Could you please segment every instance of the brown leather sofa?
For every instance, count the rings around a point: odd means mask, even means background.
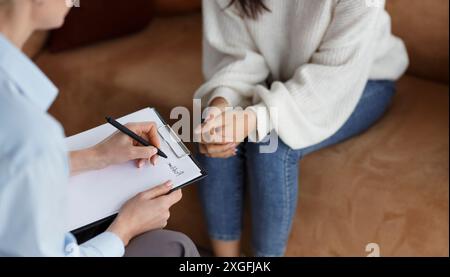
[[[366,244],[378,243],[381,256],[449,256],[449,131],[448,56],[448,14],[449,2],[445,0],[389,0],[388,7],[393,19],[394,32],[406,41],[412,63],[407,74],[398,83],[398,93],[390,110],[378,124],[366,133],[337,146],[315,153],[301,162],[301,170],[299,203],[286,255],[291,256],[367,256]],[[33,57],[60,89],[60,95],[50,112],[62,122],[68,136],[103,123],[104,115],[121,116],[147,106],[155,106],[168,119],[171,108],[178,106],[192,107],[192,94],[202,84],[201,66],[201,16],[199,12],[156,18],[145,31],[126,37],[58,54],[51,54],[45,49]],[[201,247],[210,247],[195,186],[184,189],[184,197],[181,203],[173,208],[169,228],[185,232]],[[249,249],[249,221],[246,217],[244,244]],[[38,44],[46,36],[42,34],[34,40]],[[29,44],[28,53],[34,52]]]

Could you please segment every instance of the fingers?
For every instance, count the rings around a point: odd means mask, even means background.
[[[228,150],[233,150],[236,148],[237,144],[235,143],[229,143],[227,144],[200,144],[200,153],[205,154],[215,154],[230,151]]]
[[[208,150],[206,145],[204,144],[199,144],[199,152],[202,154],[206,155],[208,154]]]
[[[136,165],[139,169],[144,166],[147,160],[152,164],[156,166],[157,158],[157,150],[160,146],[160,142],[156,124],[153,122],[135,122],[133,123],[127,123],[125,126],[134,132],[138,135],[149,141],[152,146],[146,147],[141,145],[137,142],[133,140],[132,144],[129,149],[129,153],[128,160],[135,160]]]
[[[219,115],[215,116],[200,126],[195,130],[197,137],[200,142],[208,144],[213,143],[220,143],[235,142],[240,133],[244,133],[246,129],[247,120],[242,111],[236,111],[230,113],[224,112]]]
[[[136,122],[134,123],[127,123],[125,126],[140,136],[149,141],[150,144],[158,148],[160,147],[160,142],[156,124],[153,122]]]
[[[155,155],[151,157],[150,160],[150,161],[152,165],[156,165],[157,161],[159,158],[159,156],[157,155]]]
[[[182,198],[182,193],[180,189],[179,189],[172,192],[171,193],[164,196],[161,196],[161,200],[165,202],[168,207],[169,207],[180,201]]]
[[[232,124],[231,126],[223,126],[220,128],[216,128],[214,132],[209,138],[210,143],[214,143],[225,144],[232,143],[236,141],[235,136],[236,138],[235,128]]]
[[[205,121],[211,120],[211,119],[220,115],[224,111],[226,107],[224,106],[210,106],[206,108],[203,113],[207,115],[203,116],[207,119]]]
[[[137,169],[138,168],[142,168],[148,161],[154,166],[156,165],[159,158],[159,156],[155,154],[149,158],[136,159],[135,161]]]
[[[160,185],[140,193],[139,196],[140,196],[146,199],[153,199],[162,196],[166,194],[171,190],[173,185],[172,182],[168,181]]]
[[[198,135],[202,134],[202,130],[204,125],[208,122],[212,120],[217,116],[218,116],[222,113],[222,109],[221,109],[218,107],[211,106],[213,107],[209,107],[203,112],[207,114],[204,116],[205,120],[203,124],[201,124],[194,129],[194,135]]]
[[[151,147],[136,146],[132,146],[131,145],[128,159],[131,160],[144,160],[144,161],[139,161],[138,165],[144,164],[146,159],[147,160],[149,160],[157,154],[157,150],[155,147],[149,146]]]
[[[219,128],[223,126],[224,125],[223,118],[221,114],[220,114],[212,117],[210,120],[206,121],[204,125],[202,126],[201,131],[202,134],[211,134],[214,130]]]
[[[145,164],[145,160],[143,159],[139,159],[135,160],[136,167],[138,168],[142,168]]]
[[[221,126],[222,118],[221,113],[209,113],[204,123],[196,128],[194,131],[195,134],[202,134],[211,132],[212,129],[216,128]]]
[[[211,154],[204,154],[208,157],[213,158],[220,158],[224,159],[232,157],[237,155],[237,153],[235,149],[233,149],[223,152]]]
[[[199,152],[210,158],[228,158],[236,155],[237,151],[236,146],[238,145],[234,143],[230,143],[232,144],[221,144],[217,145],[211,144],[207,145],[203,144],[200,144],[199,148]]]
[[[224,133],[225,125],[224,116],[220,115],[205,122],[202,126],[198,127],[195,131],[196,138],[202,143],[206,143],[207,144],[211,143],[222,144],[226,142],[233,142],[233,139],[228,139],[224,138],[225,132]]]
[[[206,113],[206,116],[203,117],[207,118],[205,120],[205,122],[212,120],[215,117],[220,115],[223,111],[221,108],[217,107],[209,107],[205,109],[204,113]]]

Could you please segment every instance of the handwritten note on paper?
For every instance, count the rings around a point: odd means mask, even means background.
[[[169,162],[168,164],[169,168],[174,175],[178,177],[184,174],[184,171],[178,169],[178,167]]]
[[[170,146],[161,138],[161,151],[167,154],[167,159],[159,158],[156,167],[149,164],[142,168],[137,168],[133,162],[110,166],[105,169],[87,172],[71,177],[68,186],[68,220],[67,231],[73,230],[109,216],[115,214],[126,201],[138,193],[170,180],[175,188],[183,185],[202,175],[201,170],[189,156],[178,158],[172,151]],[[66,139],[70,151],[91,147],[101,141],[116,131],[109,123],[98,127]],[[121,123],[154,121],[159,128],[163,123],[154,110],[148,108],[118,119]]]

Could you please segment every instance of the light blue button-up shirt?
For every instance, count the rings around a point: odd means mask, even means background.
[[[30,59],[0,34],[0,256],[122,256],[124,252],[123,243],[114,233],[106,232],[81,245],[77,244],[75,238],[69,233],[65,233],[66,219],[66,198],[69,169],[68,154],[64,139],[64,132],[59,123],[48,114],[47,110],[57,95],[57,89],[33,63]]]

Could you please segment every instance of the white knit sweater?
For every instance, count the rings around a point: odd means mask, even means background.
[[[403,42],[392,35],[390,18],[384,8],[385,0],[266,0],[266,4],[272,11],[265,13],[256,20],[241,17],[237,7],[226,8],[231,0],[203,0],[204,28],[204,72],[206,83],[195,93],[195,98],[201,98],[204,104],[219,96],[223,97],[233,106],[252,107],[257,113],[257,138],[263,139],[271,130],[275,130],[281,139],[292,148],[298,149],[313,145],[326,139],[339,130],[354,110],[368,80],[378,80],[383,79],[396,80],[404,73],[408,64],[408,57]]]

